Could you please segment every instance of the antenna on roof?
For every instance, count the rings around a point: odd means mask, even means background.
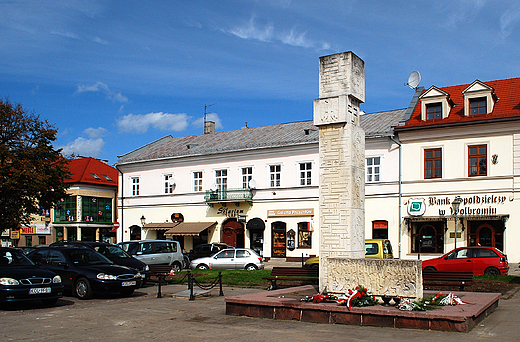
[[[212,103],[214,104],[206,105],[205,103],[204,118],[204,134],[211,133],[208,131],[207,130],[207,113],[208,115],[207,108],[208,108],[212,106],[218,104],[216,103]],[[214,132],[210,132],[212,133],[214,133]]]
[[[407,85],[412,89],[416,89],[418,86],[421,80],[421,76],[419,72],[417,71],[413,71],[410,75],[408,79],[408,82],[404,84]]]

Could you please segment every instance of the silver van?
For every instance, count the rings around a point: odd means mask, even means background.
[[[183,255],[179,242],[171,240],[134,240],[130,241],[118,243],[119,246],[129,254],[145,263],[149,265],[154,264],[165,264],[173,266],[174,271],[179,271],[182,269],[183,261]]]

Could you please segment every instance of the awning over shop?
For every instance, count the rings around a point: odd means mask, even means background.
[[[165,235],[177,235],[192,236],[196,236],[200,234],[203,230],[217,226],[217,222],[182,222],[180,223],[171,223],[175,226],[165,232]]]
[[[152,230],[167,230],[172,228],[178,224],[177,222],[164,222],[162,223],[149,223],[144,226],[143,229]]]

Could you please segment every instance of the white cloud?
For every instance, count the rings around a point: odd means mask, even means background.
[[[57,35],[62,36],[68,38],[75,39],[79,39],[81,38],[77,35],[71,32],[58,31],[52,30],[50,33],[54,35]]]
[[[502,39],[506,39],[512,32],[515,26],[520,19],[520,4],[516,3],[513,8],[511,8],[503,13],[500,18],[500,23],[501,35]]]
[[[128,102],[128,98],[121,94],[111,91],[107,85],[101,82],[97,82],[96,84],[90,85],[78,85],[77,89],[75,93],[80,94],[84,92],[100,92],[104,94],[110,100],[115,102],[124,103]]]
[[[258,40],[264,42],[279,41],[284,44],[297,47],[312,48],[317,48],[322,50],[326,50],[330,49],[330,44],[325,42],[319,43],[313,41],[306,37],[307,32],[297,32],[294,28],[286,32],[279,32],[275,30],[274,26],[270,24],[260,27],[255,21],[254,15],[248,22],[241,26],[237,26],[229,30],[222,29],[223,32],[229,33],[243,39],[249,39]]]
[[[108,45],[108,41],[102,39],[98,37],[94,37],[92,40],[97,43],[103,44],[104,45]]]
[[[161,130],[182,131],[188,127],[189,116],[184,113],[174,114],[159,112],[155,113],[150,113],[142,115],[138,115],[130,114],[123,116],[117,120],[117,125],[120,131],[125,132],[144,133],[151,127]]]
[[[70,143],[65,146],[62,146],[64,156],[65,155],[72,155],[72,154],[76,155],[98,157],[105,143],[103,139],[101,138],[88,139],[83,137],[79,137]]]
[[[95,128],[92,127],[85,129],[83,133],[89,137],[92,138],[99,138],[104,136],[107,134],[107,130],[105,128],[101,127]]]
[[[249,22],[242,26],[233,28],[230,30],[228,32],[237,36],[244,39],[255,39],[260,41],[267,42],[271,40],[273,36],[273,25],[267,25],[262,28],[258,27],[255,23],[255,19],[256,18],[252,17]]]

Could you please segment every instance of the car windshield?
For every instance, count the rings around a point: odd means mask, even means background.
[[[94,249],[98,252],[102,254],[106,257],[110,259],[111,257],[122,258],[128,258],[130,257],[124,250],[117,246],[112,245],[110,246],[106,246],[103,245],[99,246],[95,246]]]
[[[7,251],[2,250],[0,253],[0,267],[13,267],[26,266],[34,266],[34,264],[23,252],[19,250]]]
[[[139,244],[137,243],[121,243],[123,244],[119,244],[120,248],[122,249],[129,254],[132,255],[136,254],[138,250]]]
[[[113,264],[110,260],[101,254],[92,250],[79,248],[77,249],[73,249],[65,250],[65,252],[69,258],[75,265],[84,266],[92,265],[109,264]]]

